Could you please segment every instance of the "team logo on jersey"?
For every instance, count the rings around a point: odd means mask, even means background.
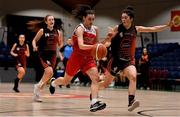
[[[121,32],[120,31],[119,35],[122,39],[123,36],[123,33]]]
[[[18,51],[21,49],[18,47],[15,49]]]
[[[47,60],[46,63],[49,65],[51,65],[50,61]]]
[[[18,63],[18,66],[21,67],[22,66],[21,63]]]
[[[119,67],[114,67],[112,70],[113,73],[116,73],[118,68]]]
[[[51,35],[49,33],[45,33],[45,37],[49,37]]]

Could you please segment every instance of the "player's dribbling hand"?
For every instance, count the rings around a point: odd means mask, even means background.
[[[107,36],[110,38],[112,38],[116,35],[117,31],[115,31],[112,27],[108,27],[108,32]]]

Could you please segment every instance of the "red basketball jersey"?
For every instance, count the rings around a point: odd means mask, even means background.
[[[94,45],[97,41],[96,36],[96,31],[94,27],[95,26],[91,26],[91,28],[89,29],[85,28],[85,27],[82,23],[77,26],[77,27],[81,26],[84,30],[83,37],[84,44],[90,45]],[[77,28],[76,28],[72,37],[73,41],[73,52],[76,53],[77,53],[85,55],[89,56],[87,55],[91,56],[91,52],[90,48],[89,50],[83,50],[79,48],[77,34],[76,36],[75,32]]]

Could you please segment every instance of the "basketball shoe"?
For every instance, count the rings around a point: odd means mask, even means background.
[[[94,112],[105,109],[106,107],[106,103],[100,102],[102,101],[97,101],[97,102],[91,105],[90,107],[90,111],[93,112]]]
[[[49,90],[51,94],[54,94],[55,92],[55,87],[52,86],[52,83],[55,79],[53,76],[50,81],[50,83]]]
[[[140,102],[136,100],[133,100],[128,106],[128,111],[130,111],[130,112],[134,110],[135,109],[140,106]]]
[[[42,99],[40,97],[40,89],[37,83],[36,85],[35,83],[34,87],[34,91],[33,100],[36,102],[42,102]]]

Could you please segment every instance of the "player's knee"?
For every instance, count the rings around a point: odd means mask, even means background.
[[[25,75],[25,71],[23,69],[22,71],[21,69],[20,74]]]
[[[105,88],[109,87],[110,83],[105,83],[104,85],[104,89]]]
[[[135,74],[130,74],[129,76],[129,80],[131,81],[135,81],[134,82],[138,79],[137,78]]]
[[[96,85],[99,81],[99,75],[94,75],[92,78],[92,83],[96,83]]]
[[[23,77],[25,74],[25,70],[23,69],[19,69],[19,73],[18,73],[20,77]]]
[[[45,69],[45,71],[48,75],[52,76],[53,75],[53,71],[52,67],[49,67]]]
[[[21,75],[22,75],[23,78],[25,74],[25,71],[22,71]]]
[[[94,73],[94,78],[98,83],[100,79],[100,77],[99,73],[95,74]]]

